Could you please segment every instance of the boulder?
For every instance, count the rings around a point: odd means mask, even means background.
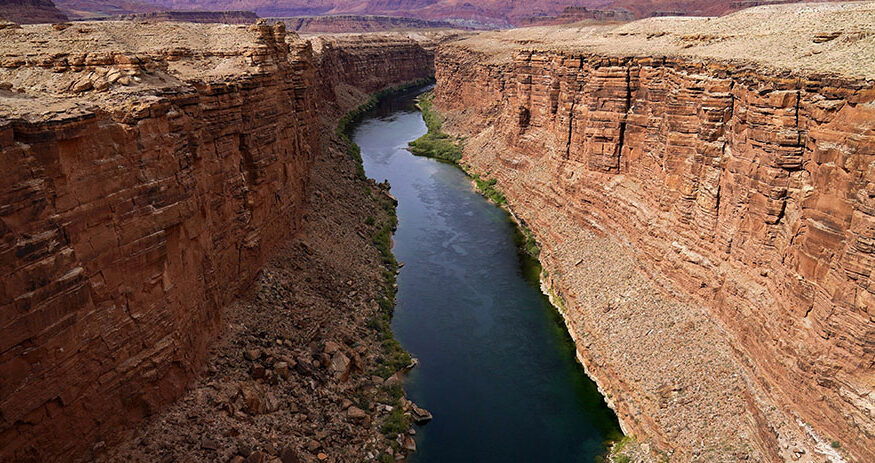
[[[416,404],[411,402],[410,405],[410,409],[411,417],[415,423],[420,425],[426,423],[432,419],[433,417],[431,413],[425,409],[418,406]]]

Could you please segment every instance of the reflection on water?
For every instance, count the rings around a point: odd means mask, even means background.
[[[614,415],[575,360],[573,346],[558,315],[538,289],[537,282],[526,278],[514,241],[514,230],[505,212],[476,194],[464,172],[450,164],[413,156],[404,149],[408,142],[427,132],[420,113],[412,107],[412,93],[386,102],[356,128],[353,139],[360,147],[367,175],[377,181],[390,180],[392,193],[398,200],[398,228],[394,238],[394,254],[404,265],[398,279],[399,289],[392,327],[400,342],[421,364],[411,372],[405,387],[411,400],[433,412],[434,420],[417,431],[418,452],[412,456],[413,463],[488,462],[591,462],[604,451],[606,439],[618,437],[619,430]]]

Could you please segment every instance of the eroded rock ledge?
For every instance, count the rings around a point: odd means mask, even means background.
[[[247,26],[102,22],[32,26],[0,30],[0,154],[6,165],[0,191],[0,332],[0,460],[42,461],[88,455],[116,442],[122,433],[179,396],[196,375],[223,324],[222,309],[248,287],[269,256],[301,228],[311,164],[327,142],[319,133],[333,133],[333,120],[369,91],[431,74],[431,53],[409,39],[364,51],[340,44],[314,57],[312,45],[278,26]],[[323,62],[356,69],[355,81],[329,74],[317,66]]]
[[[875,6],[867,3],[756,8],[718,19],[652,19],[619,26],[527,29],[481,35],[440,48],[436,58],[436,103],[448,116],[448,129],[469,136],[463,160],[476,172],[496,179],[516,214],[533,228],[542,244],[548,285],[565,299],[564,311],[583,361],[617,411],[625,430],[679,461],[875,460],[875,379],[872,375],[875,346],[875,90],[873,62],[856,59],[875,50]]]

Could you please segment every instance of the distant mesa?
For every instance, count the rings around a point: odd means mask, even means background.
[[[551,25],[566,24],[590,20],[600,22],[622,22],[635,20],[636,17],[634,13],[626,9],[621,8],[613,9],[591,9],[584,7],[571,6],[564,9],[561,14],[553,16],[546,15],[540,16],[535,16],[522,20],[520,25]]]
[[[788,3],[793,0],[533,0],[522,2],[507,0],[473,0],[462,2],[455,0],[163,0],[54,0],[4,0],[0,0],[0,15],[18,23],[60,22],[68,19],[105,19],[134,14],[158,14],[147,19],[176,21],[217,22],[245,21],[242,17],[226,16],[219,20],[212,16],[203,16],[203,11],[226,12],[247,11],[268,18],[299,18],[301,32],[358,32],[413,28],[446,28],[430,22],[448,23],[458,29],[490,29],[520,26],[561,24],[585,21],[594,22],[618,22],[656,16],[719,16],[753,6]],[[166,15],[168,11],[190,13],[189,19]],[[409,22],[414,20],[428,21],[424,24]]]
[[[314,0],[148,0],[164,9],[175,10],[189,10],[200,9],[223,10],[242,9],[254,11],[262,17],[287,17],[345,15],[378,15],[450,22],[454,24],[479,29],[502,28],[536,24],[534,18],[561,23],[585,20],[610,21],[624,21],[654,16],[718,16],[756,5],[790,3],[790,0],[528,0],[524,2],[507,0]]]
[[[255,12],[249,11],[162,11],[158,12],[129,14],[110,17],[105,19],[116,20],[143,21],[151,21],[156,22],[160,21],[202,23],[248,24],[255,22],[259,17]]]
[[[156,5],[146,0],[141,1],[133,0],[53,0],[57,8],[72,20],[104,18],[126,14],[156,12],[168,9]]]
[[[0,17],[12,22],[22,24],[45,23],[60,22],[67,21],[68,17],[63,13],[53,4],[51,0],[0,0]]]
[[[474,28],[467,25],[449,22],[405,17],[373,15],[327,15],[325,16],[303,16],[284,18],[269,18],[274,22],[284,22],[289,30],[307,33],[358,32],[371,32],[410,29],[469,29]]]

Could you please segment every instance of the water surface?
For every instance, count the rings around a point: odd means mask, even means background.
[[[417,451],[412,458],[412,463],[499,462],[591,462],[604,451],[606,439],[618,437],[617,420],[574,357],[574,348],[558,315],[538,289],[537,281],[526,279],[514,239],[514,229],[505,212],[476,194],[464,172],[449,164],[411,155],[404,147],[427,131],[420,114],[412,105],[413,92],[384,102],[357,127],[352,138],[361,148],[366,174],[379,182],[389,179],[392,194],[398,199],[398,228],[395,234],[393,253],[404,265],[398,278],[399,289],[392,327],[402,346],[421,362],[411,373],[405,386],[410,399],[432,412],[435,420],[417,429]]]

